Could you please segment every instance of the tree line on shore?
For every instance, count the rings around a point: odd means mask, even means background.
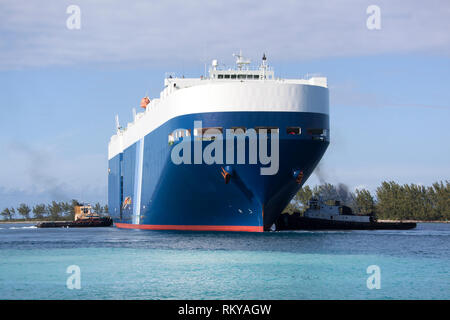
[[[39,220],[62,221],[73,221],[75,213],[75,206],[81,205],[77,200],[73,199],[72,201],[68,202],[61,201],[61,202],[54,201],[50,204],[38,204],[32,207],[31,207],[24,203],[20,204],[17,208],[12,207],[10,208],[4,208],[0,213],[4,220]],[[107,205],[103,206],[99,203],[96,203],[92,208],[92,210],[100,215],[109,213]]]
[[[384,181],[376,190],[374,196],[368,189],[358,189],[354,192],[350,192],[346,186],[342,184],[335,186],[328,183],[311,188],[305,185],[295,196],[285,211],[289,212],[293,212],[297,211],[304,212],[308,205],[308,201],[313,197],[318,198],[323,201],[329,203],[338,200],[341,204],[349,206],[355,214],[367,215],[368,214],[374,214],[380,219],[404,220],[441,221],[446,221],[450,220],[450,181],[441,182],[436,182],[429,186],[425,186],[414,184],[407,184],[401,185],[392,181]]]
[[[431,221],[435,220],[446,221],[450,220],[450,181],[436,182],[429,187],[415,184],[407,184],[401,185],[392,181],[384,181],[376,190],[374,196],[368,189],[358,189],[353,193],[343,184],[333,185],[328,183],[313,187],[305,186],[299,190],[285,210],[292,213],[296,211],[305,212],[309,200],[314,197],[330,204],[336,200],[340,201],[344,205],[351,207],[355,214],[375,214],[379,219]],[[0,213],[4,220],[49,220],[53,221],[74,219],[74,207],[81,204],[76,200],[69,202],[60,202],[54,201],[50,204],[38,204],[32,207],[22,203],[16,208],[5,208]],[[108,205],[102,206],[97,202],[92,208],[97,214],[108,214]]]

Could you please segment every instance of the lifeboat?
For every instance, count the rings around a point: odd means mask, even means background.
[[[150,99],[147,97],[145,97],[141,99],[141,103],[140,104],[141,108],[147,109],[146,108],[149,103],[150,103]]]

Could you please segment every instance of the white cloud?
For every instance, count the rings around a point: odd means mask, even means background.
[[[449,1],[376,1],[381,10],[381,30],[371,31],[366,28],[366,9],[373,1],[324,1],[304,2],[284,0],[280,1],[209,1],[205,0],[193,1],[76,1],[81,9],[81,30],[70,30],[66,29],[67,8],[73,1],[11,1],[0,4],[0,67],[4,68],[86,63],[157,64],[177,61],[198,62],[209,60],[214,57],[229,57],[232,50],[242,49],[250,56],[258,56],[265,51],[278,60],[297,60],[315,57],[346,56],[404,52],[423,52],[447,56],[450,52],[449,16],[450,6]]]

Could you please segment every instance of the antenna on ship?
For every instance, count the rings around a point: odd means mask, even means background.
[[[120,132],[121,128],[119,122],[119,117],[117,114],[115,117],[116,128],[117,132]]]
[[[214,71],[217,70],[218,65],[218,61],[217,59],[213,59],[211,64]]]
[[[236,57],[236,63],[238,67],[238,70],[242,70],[242,68],[244,65],[248,65],[252,62],[248,59],[245,59],[242,54],[242,50],[240,50],[239,54],[233,54],[234,57]]]
[[[263,79],[266,79],[267,63],[266,65],[267,58],[264,52],[263,54],[261,67],[260,65],[261,74],[261,78]]]

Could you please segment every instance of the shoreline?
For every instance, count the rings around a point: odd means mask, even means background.
[[[42,222],[51,222],[47,220],[26,220],[24,221],[0,221],[0,224],[36,224]],[[60,221],[66,221],[64,220],[57,220]]]
[[[382,219],[378,219],[378,222],[395,222],[412,223],[449,223],[449,221],[447,220],[434,220],[430,221],[416,220],[398,220]]]
[[[378,222],[394,222],[415,223],[449,223],[450,221],[446,220],[446,221],[439,220],[435,221],[412,220],[397,220],[383,219],[379,219]],[[23,220],[21,221],[0,221],[0,224],[36,224],[42,222],[52,222],[48,220]],[[67,220],[59,220],[58,221],[64,222]]]

